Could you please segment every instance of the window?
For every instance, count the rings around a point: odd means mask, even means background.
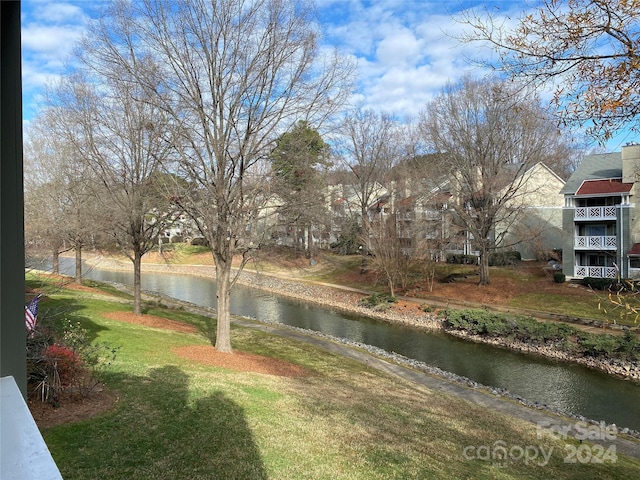
[[[587,257],[587,266],[605,266],[606,264],[606,259],[605,255],[591,254],[590,253]]]
[[[587,225],[585,228],[586,236],[605,236],[606,234],[606,226],[604,225]]]

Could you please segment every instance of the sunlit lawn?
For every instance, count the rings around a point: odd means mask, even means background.
[[[536,427],[492,412],[479,406],[387,376],[365,366],[305,344],[243,328],[232,329],[235,349],[283,359],[304,366],[310,374],[297,378],[238,372],[189,362],[172,353],[172,347],[207,344],[203,336],[148,328],[104,319],[103,313],[126,306],[77,297],[75,293],[59,292],[49,304],[57,309],[69,304],[68,318],[79,321],[88,329],[94,341],[121,347],[115,362],[102,377],[108,388],[117,394],[118,400],[112,410],[86,421],[46,429],[43,434],[65,479],[299,479],[550,478],[580,479],[637,478],[640,473],[640,461],[619,456],[617,462],[601,464],[564,464],[566,442],[536,437]],[[477,459],[478,448],[491,447],[502,441],[508,448],[532,445],[555,451],[548,465],[516,458],[504,461]],[[153,313],[203,326],[207,318],[185,312],[154,308]]]

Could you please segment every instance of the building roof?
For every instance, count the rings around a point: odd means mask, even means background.
[[[612,153],[589,155],[585,157],[567,181],[560,193],[567,195],[574,195],[586,180],[618,179],[622,177],[622,159],[621,152],[616,152]]]
[[[398,201],[397,204],[398,207],[406,208],[415,206],[416,200],[419,198],[418,195],[412,195],[410,196],[405,198]]]
[[[633,183],[623,183],[620,178],[609,178],[611,179],[591,180],[585,180],[576,192],[576,195],[587,195],[591,196],[596,195],[607,195],[619,193],[629,193],[633,187]]]

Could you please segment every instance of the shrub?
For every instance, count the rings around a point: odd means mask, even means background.
[[[56,374],[59,380],[61,385],[66,386],[72,385],[76,381],[76,377],[80,374],[83,368],[83,363],[79,355],[70,348],[62,345],[55,344],[47,346],[41,354],[47,369]]]
[[[398,302],[396,298],[388,294],[380,294],[374,293],[360,300],[360,304],[366,307],[373,308],[377,310],[383,310],[390,307],[392,303]]]
[[[479,257],[475,255],[457,254],[447,254],[446,258],[446,262],[452,264],[474,264],[472,265],[478,264]]]
[[[446,314],[445,327],[460,330],[465,330],[473,334],[491,336],[508,335],[514,332],[514,325],[511,320],[502,315],[482,310],[466,309],[468,310],[447,310]]]
[[[553,276],[553,279],[555,283],[564,283],[566,280],[566,275],[562,272],[555,272]]]
[[[207,246],[209,245],[207,240],[203,237],[195,237],[190,242],[192,246]]]
[[[575,355],[634,361],[640,360],[640,341],[636,335],[629,331],[623,336],[580,332],[573,326],[564,323],[546,322],[538,321],[532,318],[489,312],[482,310],[468,309],[466,310],[447,310],[444,322],[446,329],[461,330],[474,334],[486,336],[500,336],[508,338],[516,338],[524,342],[541,345],[552,345],[556,348]]]
[[[634,280],[626,279],[621,280],[609,278],[604,278],[586,277],[582,279],[582,284],[595,290],[607,290],[617,292],[635,293],[640,292],[640,283]]]
[[[64,396],[79,398],[87,397],[98,383],[95,376],[100,369],[109,365],[118,350],[105,344],[91,344],[86,330],[81,327],[79,323],[73,323],[66,319],[56,323],[51,315],[41,309],[36,326],[27,339],[27,374],[30,393],[37,396],[41,401],[58,404]]]
[[[516,251],[504,251],[492,253],[489,257],[489,266],[504,266],[515,265],[521,261],[521,256],[520,252]]]
[[[618,282],[614,279],[606,278],[584,277],[582,281],[583,285],[596,290],[607,290],[609,289]]]
[[[640,359],[640,342],[637,336],[630,331],[628,329],[623,337],[623,338],[619,340],[619,345],[617,350],[621,358],[625,360],[631,360],[631,361]]]
[[[612,358],[613,354],[617,351],[620,346],[619,339],[611,335],[600,334],[600,335],[584,334],[578,336],[578,345],[582,348],[584,355],[596,357],[601,357]]]

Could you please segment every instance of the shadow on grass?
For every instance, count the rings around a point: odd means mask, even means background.
[[[331,382],[318,381],[316,377],[311,377],[298,385],[295,395],[303,399],[304,410],[299,413],[301,417],[314,419],[314,426],[319,432],[328,431],[326,436],[338,442],[327,446],[326,450],[332,448],[344,458],[350,458],[350,465],[361,471],[372,470],[382,478],[571,478],[579,479],[604,478],[625,478],[633,468],[626,462],[579,462],[575,464],[567,462],[567,445],[574,445],[571,440],[552,440],[551,435],[541,434],[538,427],[455,397],[425,390],[403,387],[400,383],[395,387],[379,377],[363,372],[357,376],[345,375],[341,377],[333,376]],[[344,419],[339,431],[333,431],[334,426],[324,421],[335,418]],[[528,449],[532,457],[518,457],[518,451]],[[357,443],[353,442],[350,432],[358,432]],[[353,444],[360,445],[355,455],[351,449]],[[380,388],[382,383],[393,388]],[[549,457],[543,459],[543,449]],[[508,458],[501,454],[508,453]]]
[[[45,433],[45,438],[65,479],[109,478],[113,479],[146,478],[267,479],[260,454],[246,421],[243,409],[219,392],[206,396],[198,396],[197,391],[190,389],[188,376],[174,365],[151,370],[147,377],[111,375],[107,383],[122,385],[122,404],[110,414],[82,423],[57,427]]]
[[[69,297],[61,298],[45,297],[40,303],[38,315],[38,324],[44,325],[53,330],[62,333],[67,327],[67,322],[76,323],[80,323],[86,333],[88,342],[94,341],[98,336],[101,331],[108,330],[108,328],[97,324],[93,320],[82,314],[82,311],[87,309],[86,305]]]

